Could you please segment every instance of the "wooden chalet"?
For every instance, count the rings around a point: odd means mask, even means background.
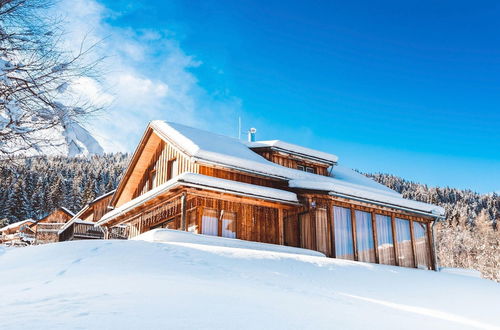
[[[432,229],[433,222],[444,216],[444,210],[437,206],[406,199],[394,191],[340,165],[337,156],[280,141],[267,141],[247,142],[173,123],[153,121],[148,126],[115,193],[108,204],[111,210],[96,223],[109,229],[118,225],[127,225],[130,238],[155,228],[167,228],[223,237],[299,247],[320,251],[330,257],[384,264],[427,269],[435,269]]]
[[[65,224],[58,230],[59,241],[81,240],[90,239],[103,239],[105,235],[105,232],[103,228],[99,226],[95,226],[96,222],[100,220],[104,214],[109,211],[108,206],[114,194],[115,190],[114,190],[96,198],[86,205]],[[111,231],[109,238],[126,238],[126,226],[116,226],[111,229]]]
[[[48,215],[41,219],[36,222],[32,227],[35,233],[35,244],[43,244],[55,242],[59,242],[58,232],[62,226],[68,222],[74,215],[71,211],[63,207],[60,207]]]
[[[25,246],[33,244],[35,240],[35,233],[32,227],[37,221],[30,219],[21,221],[17,222],[8,225],[0,229],[0,244],[3,244],[13,246]]]

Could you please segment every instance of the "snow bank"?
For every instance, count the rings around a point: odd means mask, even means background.
[[[439,269],[440,272],[445,273],[458,275],[476,278],[481,278],[481,272],[478,271],[473,269],[455,268],[447,267],[443,267]]]
[[[20,248],[5,249],[0,256],[0,328],[11,329],[249,329],[500,329],[499,303],[500,285],[492,281],[436,272],[346,261],[314,256],[202,244],[186,244],[178,242],[120,241],[93,240],[66,242]],[[170,240],[185,240],[182,232],[177,239],[169,233]]]
[[[167,229],[155,229],[140,235],[134,238],[136,240],[141,240],[153,242],[175,243],[188,244],[197,244],[230,248],[247,249],[251,250],[277,252],[321,257],[325,257],[325,255],[316,251],[272,244],[259,243],[255,242],[204,235],[195,234],[193,233]]]

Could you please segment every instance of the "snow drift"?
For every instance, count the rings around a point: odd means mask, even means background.
[[[0,248],[0,327],[6,329],[37,328],[41,329],[104,328],[149,329],[153,328],[196,329],[305,329],[403,329],[461,329],[480,328],[499,329],[500,286],[495,282],[458,275],[331,259],[300,249],[273,246],[236,240],[199,236],[187,233],[159,230],[129,241],[74,241],[22,248]]]

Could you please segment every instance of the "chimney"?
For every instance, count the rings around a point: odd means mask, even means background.
[[[255,135],[257,130],[255,129],[257,128],[250,128],[250,130],[248,132],[248,142],[255,142]]]

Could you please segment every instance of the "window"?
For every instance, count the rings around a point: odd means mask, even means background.
[[[191,210],[193,211],[189,211],[187,215],[188,223],[187,225],[188,229],[189,232],[198,233],[199,233],[199,230],[197,222],[197,214],[196,210]]]
[[[236,238],[236,213],[224,211],[220,212],[214,209],[203,209],[202,222],[202,234],[216,236],[220,236],[230,238]]]
[[[310,173],[316,173],[316,172],[315,168],[310,166],[306,166],[302,164],[298,164],[297,167],[298,170],[303,171]]]
[[[313,167],[305,167],[305,171],[309,173],[315,173],[315,168]]]
[[[231,212],[227,212],[223,211],[222,220],[222,231],[221,236],[223,237],[232,238],[236,238],[236,214]]]
[[[411,239],[410,224],[409,220],[397,218],[395,219],[396,229],[396,235],[399,265],[406,267],[414,267],[413,249]]]
[[[150,189],[148,190],[155,188],[157,185],[156,179],[157,175],[157,173],[155,169],[154,169],[150,171],[149,180],[149,185]]]
[[[202,222],[202,234],[207,235],[218,236],[218,215],[217,217],[218,212],[216,210],[210,209],[203,209]]]
[[[312,228],[311,217],[309,213],[299,214],[300,225],[301,241],[301,247],[307,249],[315,250],[315,248],[312,235],[313,233]]]
[[[356,236],[356,241],[358,253],[358,260],[366,262],[376,262],[374,245],[372,224],[371,213],[355,210]]]
[[[328,228],[327,209],[323,208],[318,208],[315,213],[316,235],[316,250],[323,253],[328,256],[331,256],[331,252],[330,235]]]
[[[415,244],[416,264],[417,268],[427,269],[431,269],[431,259],[429,253],[429,245],[427,233],[427,224],[415,221],[414,220],[413,225]]]
[[[334,206],[334,223],[335,245],[335,253],[337,258],[352,260],[354,260],[353,240],[352,231],[351,213],[350,209]]]
[[[392,222],[390,216],[381,215],[377,214],[376,217],[377,239],[378,243],[379,263],[389,265],[396,265],[395,260],[394,244],[393,240],[392,229]]]
[[[177,159],[172,159],[168,161],[167,168],[167,180],[169,180],[173,178],[178,175],[178,168]]]

